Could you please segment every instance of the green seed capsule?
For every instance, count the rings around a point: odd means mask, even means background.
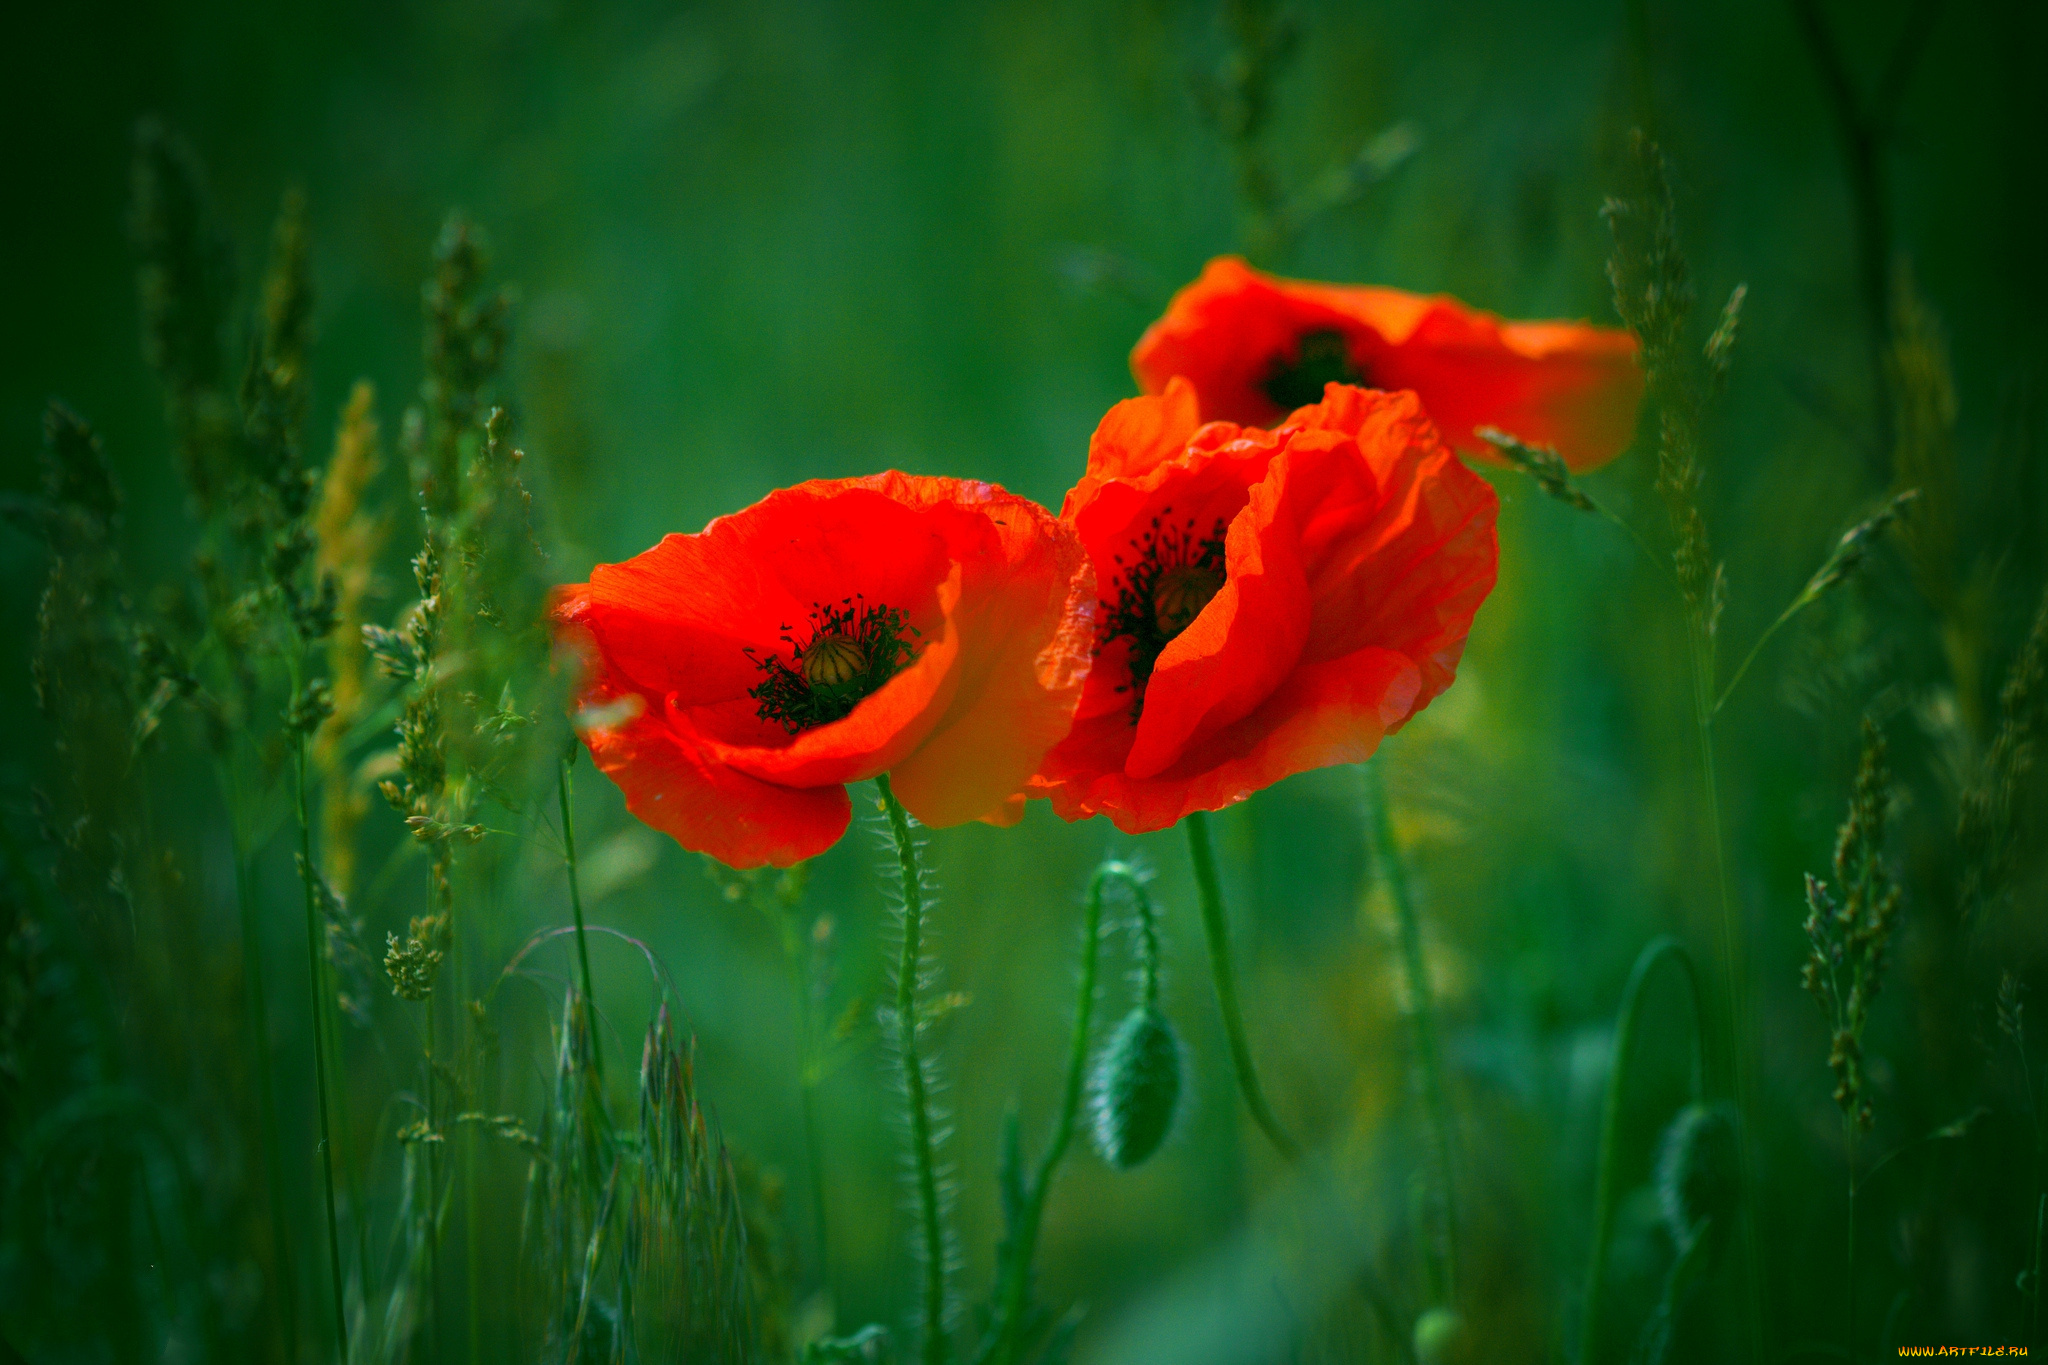
[[[1675,1242],[1682,1248],[1689,1247],[1707,1223],[1724,1230],[1731,1226],[1741,1195],[1739,1140],[1736,1113],[1730,1105],[1694,1103],[1681,1110],[1663,1136],[1657,1168],[1657,1191],[1662,1212]]]
[[[1125,1171],[1139,1165],[1156,1151],[1172,1126],[1181,1089],[1180,1043],[1166,1017],[1154,1007],[1141,1006],[1130,1013],[1117,1028],[1097,1061],[1091,1086],[1094,1139],[1099,1152],[1112,1167]]]

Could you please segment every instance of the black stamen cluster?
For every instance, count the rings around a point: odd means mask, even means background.
[[[1163,577],[1176,570],[1193,569],[1213,576],[1219,587],[1225,579],[1226,519],[1217,518],[1208,537],[1198,536],[1194,517],[1179,525],[1166,524],[1173,510],[1169,505],[1153,518],[1144,534],[1131,542],[1133,563],[1120,554],[1112,557],[1121,570],[1116,599],[1103,601],[1102,645],[1120,637],[1130,640],[1130,681],[1116,691],[1133,693],[1132,720],[1141,712],[1144,692],[1159,655],[1187,623],[1171,629],[1162,623],[1158,597]]]
[[[792,662],[786,665],[774,652],[760,659],[750,647],[743,652],[768,676],[747,694],[758,702],[757,717],[781,724],[790,735],[844,718],[856,705],[898,673],[916,653],[910,638],[918,635],[902,611],[892,607],[867,605],[858,593],[834,605],[813,604],[809,614],[809,634],[801,645],[786,622],[781,638],[792,647]],[[828,639],[835,661],[834,678],[827,684],[815,684],[805,665],[806,654]]]
[[[1327,383],[1362,385],[1365,377],[1351,359],[1348,340],[1342,332],[1330,328],[1304,332],[1297,340],[1293,357],[1282,355],[1273,359],[1260,388],[1275,405],[1286,411],[1323,401]]]

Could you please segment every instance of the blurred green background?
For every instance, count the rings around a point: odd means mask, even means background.
[[[1171,2],[662,5],[509,0],[431,5],[70,4],[17,12],[0,99],[12,208],[0,217],[0,485],[30,487],[43,400],[58,394],[98,424],[129,498],[123,547],[137,588],[182,574],[192,530],[139,331],[125,213],[134,121],[157,112],[199,150],[251,285],[284,187],[307,192],[318,300],[313,452],[358,376],[374,380],[387,435],[419,386],[419,287],[444,212],[461,205],[483,225],[518,300],[508,386],[562,581],[798,480],[892,468],[990,479],[1057,507],[1104,409],[1132,392],[1126,352],[1172,291],[1245,230],[1229,153],[1196,93],[1231,45],[1215,6]],[[1893,736],[1908,907],[1868,1049],[1880,1088],[1878,1153],[1985,1104],[1993,1113],[1939,1161],[1911,1158],[1866,1208],[1866,1339],[2018,1340],[2038,1167],[2028,1103],[1990,1014],[2000,968],[2039,980],[2044,876],[2037,800],[2013,906],[1972,936],[1954,929],[1954,805],[2043,582],[2043,284],[2044,7],[1960,0],[1934,8],[1884,152],[1891,228],[1952,348],[1963,577],[1978,588],[1971,678],[1893,552],[1774,640],[1720,726],[1723,795],[1754,995],[1767,1338],[1775,1350],[1838,1333],[1845,1180],[1823,1021],[1799,989],[1803,871],[1824,871],[1866,712]],[[1299,4],[1266,144],[1283,182],[1298,187],[1397,123],[1419,139],[1412,158],[1257,262],[1288,274],[1450,292],[1503,314],[1613,320],[1600,215],[1647,86],[1705,312],[1740,281],[1750,290],[1733,383],[1711,426],[1705,508],[1730,580],[1722,676],[1887,482],[1839,136],[1789,8],[1779,3]],[[1584,1278],[1600,1085],[1620,983],[1646,940],[1673,931],[1714,964],[1715,907],[1674,598],[1621,533],[1501,474],[1503,566],[1455,689],[1382,752],[1425,909],[1455,1077],[1471,1293],[1495,1360],[1554,1358]],[[971,997],[938,1031],[954,1119],[963,1294],[984,1294],[997,1232],[996,1131],[1013,1103],[1035,1150],[1059,1086],[1081,887],[1105,851],[1148,859],[1168,918],[1168,1005],[1193,1057],[1191,1101],[1167,1150],[1130,1176],[1078,1152],[1051,1198],[1040,1279],[1048,1303],[1084,1302],[1083,1359],[1272,1359],[1270,1341],[1167,1343],[1146,1322],[1164,1288],[1242,1250],[1250,1207],[1285,1182],[1233,1093],[1180,839],[1061,824],[1040,805],[1017,831],[965,828],[933,836],[945,985]],[[829,1284],[839,1327],[904,1322],[914,1295],[891,1095],[871,1024],[823,1090],[832,1258],[822,1273],[808,1222],[790,1007],[775,935],[684,852],[629,821],[612,787],[583,766],[577,792],[593,919],[647,940],[668,964],[698,1043],[699,1087],[734,1146],[780,1177],[801,1302]],[[1356,1183],[1378,1273],[1413,1298],[1410,1177],[1420,1153],[1389,923],[1370,876],[1357,772],[1298,776],[1217,818],[1254,1045],[1279,1112]],[[25,668],[44,551],[12,530],[0,536],[0,732],[13,811],[50,763]],[[880,989],[885,951],[874,839],[860,827],[815,867],[809,909],[833,920],[836,1008]],[[478,954],[498,961],[567,908],[550,841],[511,859]],[[1623,1180],[1637,1187],[1684,1081],[1677,1029],[1657,1023],[1628,1131]],[[1638,1198],[1617,1242],[1613,1317],[1639,1324],[1670,1256]],[[1823,5],[1864,91],[1923,5]],[[598,998],[629,1055],[653,998],[644,966],[609,941],[597,949]],[[1661,538],[1652,459],[1639,450],[1590,481],[1600,497]],[[209,888],[229,892],[200,781],[167,815]],[[539,992],[509,1008],[508,1071],[538,1075],[551,1006]],[[408,596],[402,522],[372,616],[388,620]],[[357,900],[375,941],[418,909],[400,892]],[[265,932],[279,974],[304,956],[289,913]],[[381,1095],[396,1065],[366,1046],[351,1084]],[[291,1133],[308,1133],[304,1077],[279,1077]],[[290,855],[277,839],[262,884],[291,907]],[[307,1046],[286,991],[274,1042],[281,1058]],[[1725,1359],[1713,1312],[1680,1350]],[[353,1116],[366,1150],[391,1126],[365,1104]],[[368,821],[380,850],[399,834],[381,808]],[[513,1183],[492,1227],[516,1234]]]

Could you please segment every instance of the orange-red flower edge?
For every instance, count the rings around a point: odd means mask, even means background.
[[[1318,401],[1325,381],[1416,392],[1445,438],[1460,451],[1492,459],[1495,452],[1473,434],[1476,427],[1495,426],[1530,444],[1555,447],[1575,472],[1590,471],[1619,454],[1632,439],[1644,385],[1635,340],[1628,331],[1567,322],[1510,322],[1443,296],[1425,296],[1375,286],[1344,286],[1282,279],[1254,270],[1236,257],[1220,257],[1174,297],[1165,315],[1150,326],[1131,353],[1132,369],[1143,391],[1157,395],[1175,375],[1193,383],[1203,419],[1269,426],[1297,406]]]
[[[552,610],[559,634],[585,656],[579,718],[593,759],[621,788],[634,815],[683,844],[737,867],[790,864],[824,851],[845,832],[852,808],[845,784],[887,773],[903,806],[929,826],[1016,818],[1016,793],[1050,747],[1067,733],[1091,663],[1095,587],[1077,533],[1036,504],[986,483],[888,473],[859,479],[814,481],[783,490],[692,535],[673,534],[628,562],[594,568],[588,582],[558,588]],[[762,715],[763,659],[793,663],[815,609],[850,602],[900,614],[908,661],[837,718],[796,730]],[[848,646],[843,638],[818,651],[810,671],[824,682],[845,677]]]
[[[1452,682],[1474,614],[1496,581],[1496,494],[1446,448],[1415,395],[1329,385],[1323,402],[1296,410],[1276,431],[1200,421],[1194,386],[1177,378],[1162,396],[1132,399],[1113,407],[1092,438],[1087,473],[1066,498],[1062,513],[1088,547],[1105,600],[1098,652],[1071,733],[1050,751],[1027,791],[1070,821],[1102,813],[1128,833],[1162,829],[1194,810],[1217,810],[1298,771],[1363,759]],[[1148,662],[1147,610],[1171,636]],[[1151,582],[1134,606],[1131,585]]]

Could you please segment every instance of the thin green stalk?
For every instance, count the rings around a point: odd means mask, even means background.
[[[2048,1189],[2043,1189],[2043,1163],[2048,1154],[2048,1141],[2044,1141],[2040,1104],[2027,1055],[2023,1030],[2016,1020],[2013,1030],[2035,1143],[2035,1170],[2037,1193],[2036,1231],[2032,1250],[2026,1343],[2031,1346],[2040,1344],[2038,1337],[2039,1309],[2042,1290],[2043,1246],[2044,1233],[2048,1233]]]
[[[822,1151],[815,1112],[819,1067],[817,1039],[806,947],[789,907],[775,902],[775,917],[791,979],[802,1058],[799,1073],[800,1109],[820,1274],[828,1292],[832,1285],[828,1215]]]
[[[1287,1163],[1293,1166],[1301,1161],[1300,1149],[1274,1116],[1265,1100],[1244,1030],[1229,953],[1228,926],[1205,812],[1197,809],[1184,819],[1207,945],[1213,983],[1240,1091],[1255,1122]]]
[[[1683,969],[1692,1008],[1693,1068],[1690,1088],[1695,1103],[1703,1097],[1705,1069],[1704,1006],[1696,969],[1689,952],[1674,938],[1663,935],[1646,946],[1637,958],[1624,989],[1618,1013],[1609,1072],[1603,1102],[1593,1233],[1579,1352],[1579,1365],[1589,1365],[1594,1357],[1604,1297],[1605,1268],[1618,1193],[1618,1154],[1622,1100],[1646,983],[1657,967],[1667,958]]]
[[[1699,748],[1711,850],[1714,862],[1719,906],[1719,941],[1724,979],[1724,1025],[1732,1091],[1744,1116],[1753,1112],[1745,1042],[1741,1025],[1747,992],[1739,929],[1729,874],[1719,797],[1718,775],[1713,733],[1715,654],[1709,627],[1698,609],[1693,610],[1689,624],[1696,735]],[[1763,1360],[1760,1250],[1754,1212],[1754,1165],[1750,1150],[1749,1124],[1739,1127],[1737,1146],[1742,1188],[1745,1193],[1738,1213],[1744,1257],[1752,1360]]]
[[[1710,714],[1718,714],[1742,680],[1767,643],[1798,611],[1809,603],[1803,595],[1793,600],[1756,640],[1726,685],[1721,688],[1712,705]]]
[[[2031,1282],[2033,1291],[2029,1298],[2028,1321],[2028,1346],[2039,1344],[2039,1309],[2044,1242],[2048,1240],[2048,1192],[2043,1192],[2037,1200],[2036,1229],[2033,1249]]]
[[[807,1055],[800,1076],[800,1110],[804,1133],[807,1173],[812,1193],[812,1211],[818,1247],[819,1275],[829,1293],[833,1285],[831,1265],[828,1215],[822,1149],[816,1116],[817,1069],[815,1059]]]
[[[356,1223],[355,1256],[360,1296],[367,1302],[371,1281],[369,1240],[362,1230],[366,1216],[361,1174],[345,1109],[335,1126],[337,1153],[343,1175],[344,1192],[351,1217]],[[342,1022],[336,1000],[337,984],[330,964],[324,964],[320,1004],[325,1013],[329,1070],[336,1079],[337,1093],[347,1096],[348,1079],[342,1037]]]
[[[1857,1255],[1857,1203],[1858,1185],[1856,1163],[1857,1129],[1855,1117],[1851,1114],[1844,1117],[1848,1181],[1846,1265],[1846,1310],[1847,1330],[1845,1342],[1852,1355],[1856,1348],[1857,1322],[1856,1279]]]
[[[222,785],[227,788],[243,960],[245,1025],[251,1051],[250,1063],[256,1075],[261,1121],[263,1177],[269,1200],[271,1233],[288,1359],[295,1358],[300,1348],[296,1304],[296,1276],[290,1243],[284,1228],[283,1164],[281,1139],[269,1059],[267,1011],[262,979],[261,947],[255,916],[252,858],[246,842],[235,785],[223,770]]]
[[[1096,992],[1102,903],[1109,880],[1121,877],[1139,897],[1144,895],[1142,885],[1125,864],[1105,863],[1092,877],[1085,903],[1081,963],[1070,1043],[1068,1065],[1061,1105],[1049,1143],[1027,1192],[1024,1208],[1017,1225],[1006,1282],[1003,1286],[991,1365],[1009,1365],[1018,1347],[1016,1336],[1025,1314],[1030,1284],[1030,1271],[1048,1192],[1055,1173],[1072,1141],[1083,1095],[1089,1037]],[[1156,968],[1150,975],[1156,984]]]
[[[421,1001],[424,1018],[425,1099],[427,1131],[430,1139],[424,1143],[427,1180],[425,1215],[427,1222],[426,1255],[426,1291],[423,1311],[426,1319],[430,1358],[437,1363],[442,1359],[438,1297],[440,1214],[441,1203],[436,1150],[439,1144],[430,1138],[437,1133],[436,1063],[434,995],[430,992]]]
[[[1393,832],[1390,805],[1376,764],[1363,764],[1376,869],[1386,883],[1393,904],[1409,1000],[1409,1016],[1416,1063],[1416,1081],[1429,1126],[1440,1199],[1439,1218],[1427,1267],[1435,1303],[1446,1306],[1455,1303],[1457,1282],[1457,1208],[1451,1116],[1445,1083],[1433,994],[1423,950],[1419,917]]]
[[[906,812],[895,797],[886,773],[875,779],[894,837],[902,880],[903,912],[903,940],[897,980],[896,1023],[912,1142],[924,1256],[924,1280],[922,1288],[923,1365],[942,1365],[948,1355],[944,1328],[945,1286],[945,1249],[926,1079],[919,1051],[920,1008],[917,997],[922,951],[923,889],[915,844]]]
[[[593,1072],[601,1085],[603,1078],[600,1037],[596,1020],[583,912],[578,879],[571,800],[571,772],[575,751],[571,748],[561,760],[558,772],[558,792],[562,824],[565,863],[574,919],[584,1007],[591,1041]]]
[[[335,1203],[334,1163],[328,1092],[320,946],[320,918],[314,883],[317,873],[312,858],[305,783],[306,744],[303,732],[294,736],[295,808],[299,827],[301,876],[308,940],[309,985],[314,1036],[315,1075],[320,1133],[327,1239],[330,1256],[330,1278],[340,1360],[348,1360],[347,1324]]]
[[[473,1125],[467,1127],[464,1136],[465,1221],[465,1280],[468,1316],[467,1328],[470,1365],[476,1365],[480,1358],[481,1324],[480,1270],[482,1258],[479,1236],[477,1197],[477,1132]]]

